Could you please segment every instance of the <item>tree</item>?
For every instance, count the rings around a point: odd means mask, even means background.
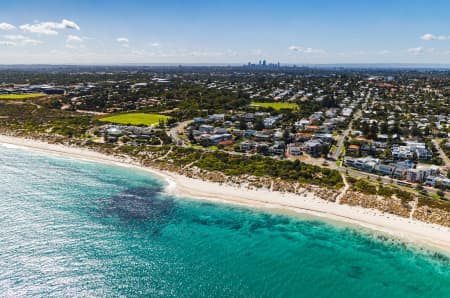
[[[290,139],[290,135],[289,130],[285,129],[283,132],[283,141],[284,139],[285,143],[289,143],[291,138]]]
[[[388,134],[388,125],[386,121],[383,121],[380,126],[380,130],[381,134]]]
[[[247,124],[244,120],[240,120],[239,125],[239,129],[244,130],[246,130],[248,128]]]
[[[262,118],[257,118],[259,119],[256,119],[254,127],[257,130],[261,130],[265,128],[264,123]]]

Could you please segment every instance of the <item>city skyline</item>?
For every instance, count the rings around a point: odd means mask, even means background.
[[[450,4],[438,0],[431,8],[423,1],[390,3],[386,1],[379,1],[376,6],[369,6],[367,1],[347,1],[341,4],[330,1],[317,1],[313,3],[289,1],[278,2],[264,1],[246,1],[240,4],[223,1],[188,1],[153,2],[141,1],[124,2],[118,1],[81,1],[66,3],[55,1],[16,1],[1,4],[0,21],[0,64],[218,64],[245,64],[262,60],[292,64],[402,63],[427,64],[450,64],[450,39],[449,22],[444,13],[450,9]]]

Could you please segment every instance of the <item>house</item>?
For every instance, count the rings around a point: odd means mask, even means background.
[[[254,113],[247,113],[243,115],[242,118],[243,120],[247,121],[251,121],[253,120],[255,116]]]
[[[194,120],[194,123],[205,123],[207,120],[204,118],[200,117],[196,117],[192,120]]]
[[[307,153],[314,157],[319,157],[321,154],[323,145],[321,140],[317,139],[312,139],[314,140],[310,140],[304,143],[304,146]]]
[[[201,126],[200,124],[199,131],[202,133],[206,133],[210,134],[214,133],[214,127],[210,125],[208,125],[202,124]]]
[[[360,155],[361,147],[362,146],[355,144],[351,144],[353,145],[349,145],[346,151],[348,155],[353,156],[358,156]]]
[[[315,139],[319,139],[326,143],[331,143],[333,140],[333,135],[331,134],[319,133],[315,133],[317,134],[314,134],[313,138]]]
[[[207,136],[207,138],[210,144],[218,144],[223,141],[230,140],[232,140],[232,135],[230,134],[222,134],[220,135],[211,135]]]
[[[295,128],[299,129],[303,129],[312,122],[309,121],[311,120],[306,119],[302,119],[299,121],[295,122],[294,127],[295,125]]]
[[[378,134],[377,136],[377,140],[382,142],[386,142],[388,139],[389,138],[387,134]]]
[[[346,117],[350,117],[353,111],[353,109],[351,108],[343,108],[342,111],[342,116]]]
[[[344,164],[351,167],[364,171],[368,172],[372,172],[376,166],[380,164],[380,160],[369,156],[368,157],[360,158],[344,158]]]
[[[225,115],[223,114],[211,114],[213,115],[209,115],[208,118],[211,121],[224,121],[225,119]]]
[[[436,176],[438,175],[439,171],[439,167],[433,165],[431,166],[423,166],[421,165],[414,169],[408,169],[406,172],[406,179],[411,182],[423,182],[425,181],[427,177]]]
[[[226,140],[224,140],[219,142],[218,145],[227,146],[233,145],[234,144],[234,140],[230,139]]]
[[[240,149],[243,151],[248,151],[253,150],[256,146],[255,142],[247,141],[245,141],[240,143]]]
[[[281,141],[282,142],[277,142],[269,148],[269,152],[273,154],[280,155],[284,154],[286,147],[285,143]]]
[[[240,137],[244,136],[244,132],[246,131],[238,129],[233,129],[232,134],[236,136],[236,137]]]
[[[303,154],[299,146],[297,146],[294,144],[289,144],[287,150],[289,155],[296,156],[302,155]]]
[[[264,127],[267,128],[272,128],[281,117],[281,115],[279,115],[275,117],[268,117],[263,119]]]
[[[381,174],[381,175],[392,176],[395,170],[395,166],[391,165],[377,164],[374,168],[375,171]]]
[[[254,135],[258,132],[255,130],[247,129],[246,131],[245,129],[244,136],[245,137],[249,137],[256,136]]]
[[[406,172],[406,179],[411,182],[422,182],[424,179],[423,172],[418,169],[408,169]]]
[[[269,145],[266,143],[258,143],[256,146],[256,151],[261,154],[267,154],[268,152]]]
[[[228,133],[227,129],[223,128],[216,128],[215,130],[215,134],[224,134]]]
[[[110,137],[119,137],[123,135],[123,131],[118,127],[114,126],[112,126],[106,129],[106,135]]]
[[[429,150],[425,148],[417,148],[415,152],[419,160],[428,160],[432,158],[433,157],[433,153]]]
[[[408,168],[402,167],[396,167],[392,175],[394,177],[400,179],[404,178],[405,175],[407,170],[408,170]]]
[[[304,142],[309,140],[312,139],[313,135],[314,134],[308,133],[296,133],[295,136],[295,140],[299,142]]]
[[[426,147],[425,143],[410,142],[406,142],[406,146],[395,146],[391,148],[392,156],[397,159],[412,159],[415,157],[420,160],[428,160],[432,158],[433,157],[433,153],[429,150]]]
[[[431,177],[426,178],[425,183],[426,184],[434,187],[438,185],[442,185],[445,186],[450,187],[450,179],[446,178],[439,177],[433,176],[429,176]]]
[[[271,134],[259,132],[258,132],[254,134],[255,139],[259,141],[265,141],[270,140],[272,136],[271,135]]]
[[[319,131],[320,129],[320,127],[316,125],[309,125],[305,127],[305,130],[310,131]]]

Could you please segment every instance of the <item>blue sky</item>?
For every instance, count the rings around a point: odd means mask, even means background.
[[[211,0],[161,1],[142,0],[114,1],[82,0],[72,1],[18,0],[12,1],[0,0],[0,64],[27,63],[115,64],[124,63],[244,63],[264,59],[275,62],[303,64],[314,63],[450,63],[450,1],[392,1],[358,1],[292,0],[266,1],[262,0],[216,1]]]

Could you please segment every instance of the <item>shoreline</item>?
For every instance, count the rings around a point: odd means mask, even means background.
[[[313,193],[307,192],[301,194],[283,193],[264,189],[256,190],[250,190],[245,188],[221,184],[189,178],[178,174],[138,165],[130,159],[111,156],[87,149],[56,144],[51,144],[30,139],[0,135],[0,144],[10,145],[38,152],[81,160],[138,169],[147,172],[166,183],[165,191],[169,194],[181,198],[209,201],[242,206],[257,209],[271,210],[288,215],[307,215],[326,220],[346,224],[384,233],[407,242],[421,246],[430,247],[450,254],[450,228],[435,224],[431,224],[386,213],[377,210],[335,203],[318,198]]]

